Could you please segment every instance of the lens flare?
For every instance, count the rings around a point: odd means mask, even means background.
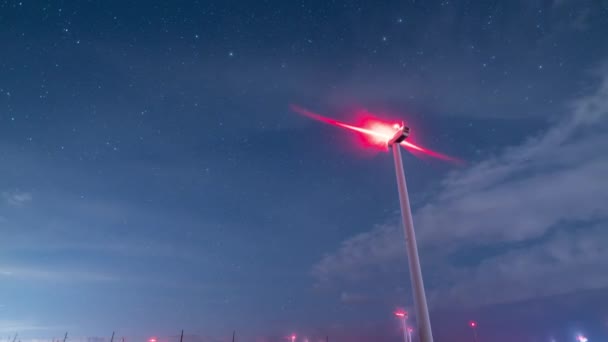
[[[297,113],[317,121],[343,128],[359,133],[364,137],[364,141],[369,145],[386,148],[389,141],[400,127],[400,123],[386,123],[374,118],[366,118],[361,127],[352,125],[326,117],[296,105],[291,105],[291,110]],[[408,140],[404,140],[399,144],[403,147],[413,152],[417,152],[439,159],[452,162],[461,163],[462,161],[456,158],[425,148],[418,145]]]
[[[373,119],[366,119],[364,125],[366,127],[360,127],[347,124],[321,115],[295,105],[291,105],[291,109],[295,112],[315,120],[328,124],[347,129],[356,132],[361,133],[367,138],[369,143],[375,145],[385,145],[395,131],[390,127],[392,126]]]

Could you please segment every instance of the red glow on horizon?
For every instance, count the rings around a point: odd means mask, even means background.
[[[291,109],[295,112],[320,122],[347,129],[360,134],[363,139],[363,145],[386,149],[388,141],[393,137],[397,130],[401,125],[398,123],[386,123],[370,116],[365,118],[360,126],[356,126],[344,123],[318,114],[296,105],[290,105]],[[415,153],[417,152],[439,159],[452,162],[461,163],[459,159],[422,147],[414,143],[410,140],[405,140],[399,144],[410,151]]]

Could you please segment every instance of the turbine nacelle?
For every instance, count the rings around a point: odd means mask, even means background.
[[[393,127],[397,130],[396,132],[393,136],[387,143],[388,146],[392,146],[394,144],[399,144],[405,140],[410,134],[410,128],[403,123],[400,125],[397,124]]]

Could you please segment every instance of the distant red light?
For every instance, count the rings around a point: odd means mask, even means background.
[[[469,324],[472,328],[475,328],[477,325],[478,324],[474,321],[470,321]]]
[[[157,342],[157,339],[153,337],[149,339],[148,342]]]
[[[406,311],[397,311],[393,314],[398,317],[403,318],[407,317],[407,315],[408,315]]]

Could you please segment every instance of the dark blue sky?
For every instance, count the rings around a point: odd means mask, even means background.
[[[468,319],[477,319],[483,341],[572,341],[577,331],[587,334],[592,342],[608,339],[608,154],[608,3],[602,0],[428,1],[0,1],[0,8],[0,335],[19,333],[23,341],[60,337],[67,329],[74,338],[109,335],[113,329],[133,342],[156,334],[164,342],[183,328],[192,342],[226,341],[235,328],[243,341],[281,341],[293,331],[313,342],[329,334],[334,341],[399,341],[399,328],[391,313],[397,307],[412,307],[392,160],[389,154],[360,148],[350,133],[306,119],[288,109],[293,103],[351,123],[363,108],[379,117],[408,120],[422,145],[466,160],[463,166],[404,153],[404,157],[436,341],[469,341]]]

